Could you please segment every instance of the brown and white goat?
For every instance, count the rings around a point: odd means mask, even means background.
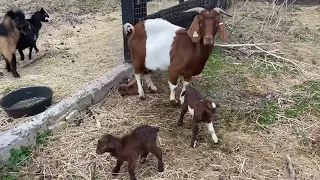
[[[136,180],[135,174],[136,160],[140,155],[141,159],[141,163],[145,163],[148,155],[150,153],[154,154],[158,160],[158,171],[163,173],[164,169],[164,165],[162,159],[162,150],[158,147],[156,142],[157,138],[157,134],[159,131],[159,127],[154,127],[147,125],[141,125],[133,130],[130,134],[125,135],[121,138],[116,137],[110,134],[105,134],[99,139],[97,144],[96,153],[100,155],[106,152],[108,152],[117,159],[116,165],[112,171],[112,175],[116,176],[119,172],[122,165],[124,161],[128,161],[128,169],[130,177],[130,180]]]
[[[20,37],[20,33],[28,34],[31,30],[30,26],[28,22],[25,18],[25,15],[22,10],[21,10],[17,7],[12,5],[8,5],[10,9],[5,15],[1,24],[0,25],[0,52],[4,58],[6,62],[6,68],[8,72],[12,71],[12,73],[15,78],[19,78],[21,76],[17,73],[16,66],[16,47]]]
[[[213,123],[216,123],[217,119],[216,110],[217,107],[219,107],[219,104],[216,104],[210,100],[206,99],[204,99],[198,91],[194,88],[190,86],[188,86],[186,90],[182,94],[180,98],[182,111],[181,109],[181,112],[180,117],[177,123],[178,127],[183,125],[183,118],[187,111],[193,116],[192,123],[192,131],[193,133],[191,141],[191,147],[195,148],[197,140],[198,131],[198,124],[201,123],[206,123],[207,125],[208,130],[211,135],[212,139],[214,143],[218,143],[218,139],[215,133],[215,131],[213,127]]]
[[[200,7],[190,9],[184,12],[198,12],[199,14],[194,19],[189,29],[188,30],[179,26],[177,26],[161,18],[150,19],[140,22],[133,26],[129,23],[124,24],[124,31],[128,38],[128,45],[130,50],[132,63],[135,70],[135,77],[137,81],[139,96],[141,99],[145,99],[145,97],[141,82],[141,78],[143,75],[147,85],[152,91],[157,91],[157,89],[152,82],[150,72],[158,70],[164,71],[168,71],[169,74],[170,100],[173,105],[178,105],[175,96],[175,90],[177,86],[178,77],[183,76],[184,79],[183,88],[181,92],[182,94],[192,79],[192,77],[201,73],[209,56],[211,55],[214,43],[214,39],[218,29],[220,37],[226,44],[228,40],[227,31],[220,14],[224,14],[230,16],[220,8],[215,8],[212,10],[207,10]]]

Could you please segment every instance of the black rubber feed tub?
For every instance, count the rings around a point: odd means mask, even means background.
[[[51,88],[43,86],[34,86],[32,87],[22,88],[18,90],[12,92],[3,97],[0,101],[0,107],[6,112],[8,116],[16,119],[24,116],[26,117],[35,115],[44,111],[52,104],[52,100],[53,92]]]

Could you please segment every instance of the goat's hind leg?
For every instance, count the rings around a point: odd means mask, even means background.
[[[141,156],[141,161],[140,159],[141,164],[144,164],[146,162],[147,158],[147,157],[149,153],[148,151],[144,151]]]
[[[139,97],[141,100],[145,100],[144,90],[143,90],[141,78],[141,73],[139,74],[135,74],[136,82],[137,80],[138,89]]]
[[[164,172],[164,166],[162,156],[162,152],[160,148],[155,144],[150,147],[148,147],[148,150],[157,157],[158,161],[158,172]]]
[[[16,62],[17,64],[16,59],[16,55],[14,54],[12,54],[11,66],[11,70],[14,77],[16,78],[20,78],[20,76],[17,71],[16,68]]]
[[[148,88],[149,88],[150,93],[156,93],[157,92],[157,88],[156,87],[151,79],[151,73],[149,72],[145,74],[144,77],[146,83]]]

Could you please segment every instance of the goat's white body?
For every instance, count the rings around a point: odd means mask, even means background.
[[[172,45],[174,38],[176,35],[176,31],[180,29],[184,29],[184,28],[177,26],[163,19],[159,18],[155,19],[149,19],[144,22],[147,39],[146,42],[146,56],[145,67],[150,70],[154,71],[156,70],[167,71],[168,68],[170,64],[170,53]]]

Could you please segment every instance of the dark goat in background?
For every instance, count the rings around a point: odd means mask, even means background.
[[[31,28],[32,32],[29,33],[25,35],[23,33],[20,37],[17,47],[18,50],[22,61],[24,60],[24,55],[23,50],[27,48],[29,48],[29,61],[32,57],[32,51],[33,47],[36,51],[36,52],[40,52],[39,51],[36,45],[36,42],[39,36],[39,32],[42,26],[42,23],[40,22],[49,22],[50,20],[50,18],[47,12],[46,12],[42,7],[40,11],[37,11],[32,15],[30,19],[26,19],[29,21]]]
[[[158,171],[163,173],[164,169],[164,165],[162,159],[162,150],[158,147],[156,142],[157,138],[157,134],[159,131],[159,127],[154,127],[147,125],[141,125],[133,130],[130,134],[125,135],[121,138],[116,137],[110,134],[105,134],[99,139],[97,144],[96,153],[100,155],[106,152],[108,152],[117,159],[117,163],[112,171],[112,175],[117,175],[119,172],[122,165],[124,161],[128,161],[128,169],[130,176],[130,180],[136,180],[135,173],[136,164],[136,160],[140,155],[141,161],[144,164],[149,153],[153,154],[157,157],[158,161]]]
[[[12,73],[15,78],[19,78],[21,76],[17,73],[16,66],[16,47],[20,37],[22,31],[22,34],[27,34],[31,32],[31,29],[28,22],[25,18],[25,16],[24,12],[17,7],[13,5],[8,5],[10,9],[5,15],[1,24],[0,25],[0,52],[4,58],[6,62],[6,68],[8,72],[12,71]]]

